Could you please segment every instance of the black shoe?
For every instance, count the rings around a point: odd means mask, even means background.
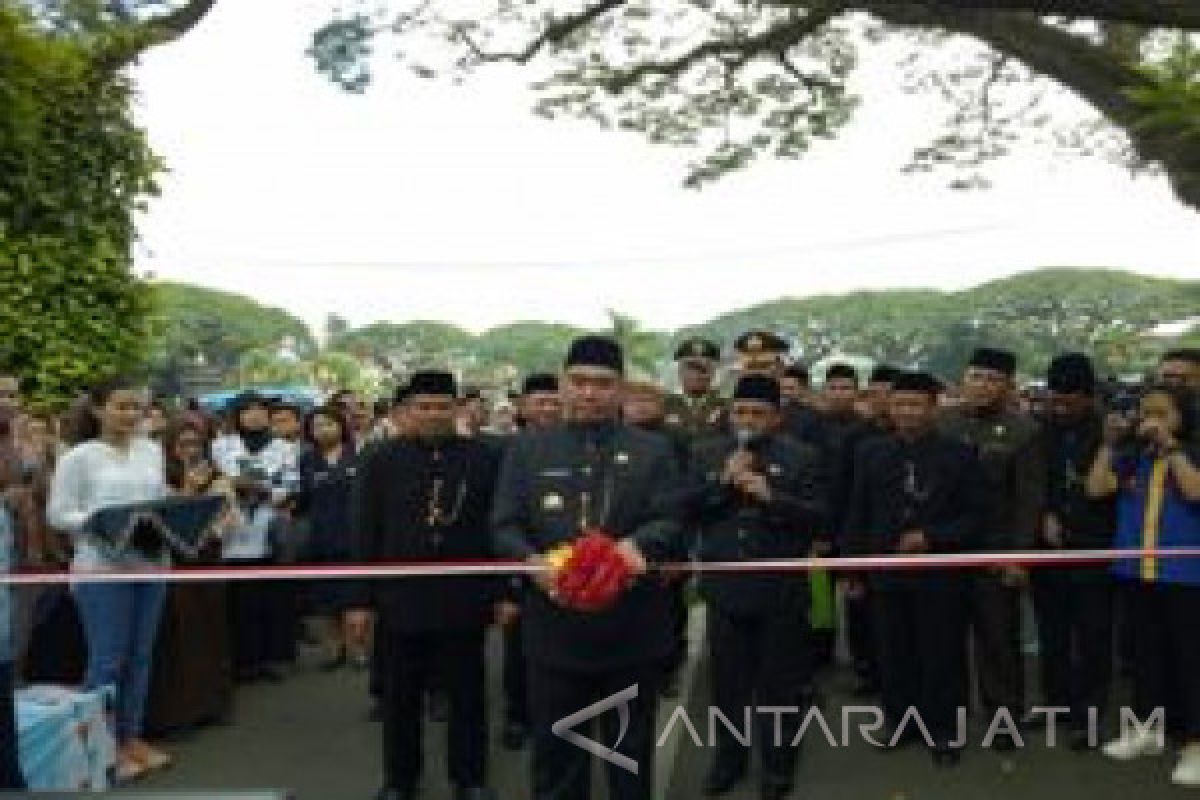
[[[712,797],[722,795],[732,791],[745,776],[746,768],[744,764],[734,765],[716,764],[710,769],[703,782],[702,791],[704,795]]]
[[[470,788],[456,787],[454,796],[456,800],[495,800],[495,794],[490,788],[474,787]]]
[[[257,682],[261,677],[258,669],[254,668],[244,668],[239,668],[235,671],[234,680],[236,684],[249,684]]]
[[[664,682],[661,692],[662,697],[669,700],[678,699],[680,692],[680,688],[678,675],[672,674]]]
[[[879,687],[876,681],[866,678],[859,678],[857,682],[851,691],[852,696],[859,698],[866,698],[876,696],[879,692]]]
[[[944,746],[934,747],[930,752],[935,767],[948,768],[957,766],[961,759],[961,749],[955,748]]]
[[[510,720],[505,723],[501,737],[501,743],[504,749],[512,751],[519,750],[523,747],[528,735],[528,728],[524,723],[514,720]]]
[[[375,723],[382,722],[383,716],[382,706],[379,700],[374,700],[367,715],[368,721]]]
[[[259,668],[258,674],[261,679],[272,684],[278,684],[282,682],[283,676],[280,670],[273,666],[264,666]]]

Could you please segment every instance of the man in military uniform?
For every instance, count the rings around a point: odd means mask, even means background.
[[[559,428],[525,434],[516,439],[506,453],[495,497],[492,535],[501,554],[524,559],[537,570],[522,607],[533,740],[532,781],[534,800],[586,800],[590,794],[590,755],[552,731],[554,723],[624,690],[636,691],[623,706],[627,713],[607,712],[600,717],[602,733],[594,738],[639,765],[636,773],[612,763],[608,769],[609,796],[615,800],[650,800],[653,790],[654,720],[663,663],[670,653],[670,607],[667,591],[657,577],[648,575],[648,562],[669,561],[682,557],[681,527],[673,510],[679,478],[670,445],[662,438],[619,423],[623,356],[620,346],[608,337],[584,336],[572,343],[564,363],[563,394],[568,422]],[[617,551],[635,578],[610,607],[585,611],[566,605],[559,594],[547,553],[596,529],[617,540]],[[623,738],[618,736],[618,715],[629,720]]]
[[[520,608],[523,592],[527,589],[525,577],[514,577],[508,584],[506,598],[501,604],[500,620],[504,630],[504,656],[502,677],[505,699],[504,715],[505,719],[501,740],[503,746],[510,750],[520,749],[527,739],[529,726],[527,673]],[[538,372],[526,376],[517,400],[519,426],[522,433],[546,430],[562,424],[562,405],[557,374]]]
[[[638,429],[660,435],[667,439],[676,455],[681,474],[686,467],[691,442],[691,438],[685,430],[669,425],[667,421],[666,405],[667,395],[662,387],[648,377],[625,380],[622,397],[621,416],[624,422]]]
[[[1001,552],[1030,550],[1036,545],[1045,497],[1045,461],[1038,426],[1030,417],[1011,410],[1010,402],[1017,360],[1011,352],[982,347],[973,353],[962,380],[963,405],[945,410],[938,424],[942,432],[976,449],[979,456],[988,510],[981,523],[980,549]],[[1028,576],[1023,568],[1003,566],[974,572],[968,594],[968,618],[972,636],[975,667],[985,714],[991,720],[1002,707],[1018,722],[1025,718],[1024,672],[1022,659],[1020,597]],[[1014,744],[1010,736],[995,739],[996,749],[1010,749]]]
[[[1088,748],[1089,707],[1102,714],[1106,704],[1113,662],[1113,582],[1106,565],[1042,568],[1033,572],[1032,585],[1040,644],[1040,662],[1045,706],[1070,708],[1068,723],[1071,748]],[[1039,532],[1040,546],[1046,550],[1102,549],[1110,546],[1116,523],[1112,498],[1090,498],[1083,485],[1103,440],[1104,419],[1096,400],[1096,378],[1090,359],[1081,353],[1068,353],[1054,358],[1048,370],[1049,411],[1043,431],[1046,460],[1047,503]]]
[[[699,444],[693,459],[682,501],[690,522],[698,528],[700,559],[719,561],[803,557],[808,554],[813,535],[825,529],[826,509],[818,454],[811,448],[779,434],[781,423],[779,383],[772,377],[752,373],[738,379],[732,400],[731,421],[735,432]],[[803,623],[809,588],[803,576],[777,573],[704,574],[699,585],[709,608],[708,624],[713,680],[713,705],[737,726],[749,707],[785,707],[798,709],[784,717],[777,735],[768,717],[758,715],[759,730],[745,731],[761,754],[763,766],[761,797],[765,800],[780,800],[791,791],[797,750],[791,746],[808,704],[803,692],[809,681],[809,659],[803,641],[808,631]],[[749,752],[727,729],[720,727],[715,756],[704,785],[705,794],[715,796],[731,791],[747,771]]]
[[[686,434],[689,439],[694,441],[722,430],[725,420],[726,403],[715,388],[715,376],[720,357],[720,348],[714,343],[704,338],[694,337],[686,340],[680,344],[673,356],[677,364],[682,393],[667,396],[665,403],[665,420],[667,425]]]
[[[387,641],[381,650],[384,786],[378,796],[382,800],[411,800],[416,797],[421,770],[421,731],[425,693],[434,674],[448,697],[447,765],[456,800],[483,800],[494,796],[485,788],[487,745],[484,688],[484,634],[493,617],[498,586],[490,578],[445,576],[412,580],[366,581],[346,617],[347,627],[361,637],[369,626],[372,611],[379,617],[375,635]],[[455,382],[449,372],[425,371],[413,375],[406,400],[415,436],[392,440],[376,449],[361,463],[352,547],[356,563],[408,561],[461,561],[488,558],[491,552],[488,522],[498,465],[493,451],[481,443],[454,435]]]
[[[789,350],[788,343],[776,334],[765,330],[753,330],[744,333],[735,340],[734,347],[737,356],[736,369],[739,376],[755,373],[767,374],[779,380],[785,365],[785,357]]]
[[[852,492],[842,549],[852,555],[951,554],[971,549],[982,509],[976,458],[972,448],[935,430],[937,380],[925,373],[903,373],[895,376],[889,407],[895,433],[868,439],[857,451]],[[930,735],[934,763],[947,766],[957,763],[961,748],[956,729],[957,710],[966,700],[964,651],[963,576],[954,568],[906,569],[872,571],[866,576],[876,613],[883,705],[892,729],[910,739],[920,731],[911,721],[896,731],[909,708],[915,708]]]

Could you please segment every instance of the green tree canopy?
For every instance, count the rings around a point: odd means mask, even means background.
[[[537,112],[547,117],[580,117],[616,129],[641,133],[654,142],[703,148],[705,155],[692,163],[685,183],[697,187],[765,156],[799,158],[819,141],[839,135],[860,102],[849,81],[860,62],[891,42],[906,53],[895,66],[899,90],[930,93],[946,102],[945,124],[932,141],[916,144],[909,170],[953,169],[952,186],[986,186],[985,163],[1008,154],[1021,138],[1106,156],[1134,167],[1162,169],[1181,202],[1200,209],[1200,77],[1193,36],[1200,31],[1200,4],[1184,0],[760,0],[584,0],[568,10],[549,0],[501,0],[465,6],[443,0],[398,6],[386,0],[361,0],[316,32],[310,52],[318,69],[349,91],[363,91],[370,84],[374,58],[393,36],[397,54],[416,75],[432,78],[449,72],[456,80],[482,67],[497,64],[536,66]],[[1095,111],[1093,119],[1056,119],[1040,100],[1054,86],[1069,90]]]
[[[6,362],[21,375],[36,403],[60,404],[98,376],[137,369],[142,365],[151,304],[148,289],[131,274],[130,248],[134,235],[132,215],[155,190],[154,177],[160,166],[129,113],[130,87],[127,80],[97,62],[96,53],[105,42],[46,36],[28,15],[0,1],[0,197],[0,320],[0,349]]]
[[[294,342],[298,356],[307,356],[316,350],[316,343],[304,322],[282,309],[266,307],[243,295],[171,282],[160,282],[152,286],[159,332],[151,344],[152,362],[157,369],[177,370],[181,365],[203,364],[225,372],[236,366],[247,351],[259,349],[277,352],[285,339]]]

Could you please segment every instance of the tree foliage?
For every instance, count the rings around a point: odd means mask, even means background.
[[[634,317],[613,311],[606,331],[624,343],[633,370],[659,374],[682,338],[698,334],[710,336],[730,355],[734,338],[748,330],[762,327],[780,332],[793,344],[793,355],[810,364],[837,354],[859,355],[903,366],[922,366],[951,379],[958,374],[973,348],[984,345],[1008,347],[1018,353],[1024,377],[1041,376],[1053,354],[1077,349],[1094,355],[1101,369],[1122,374],[1145,370],[1172,341],[1152,336],[1158,324],[1200,317],[1200,283],[1151,278],[1114,270],[1063,268],[1032,271],[958,292],[903,289],[781,299],[721,315],[711,321],[669,334],[645,330]],[[467,381],[510,386],[532,371],[558,371],[570,341],[586,330],[569,325],[528,321],[499,326],[475,336],[448,323],[428,322],[376,323],[348,331],[318,355],[295,360],[280,359],[272,347],[257,347],[244,352],[229,380],[263,385],[290,381],[315,382],[328,387],[343,385],[369,390],[386,383],[370,373],[383,363],[395,368],[395,379],[414,369],[433,366],[458,369]],[[1200,341],[1199,325],[1176,340],[1180,343]],[[243,298],[239,306],[254,310],[253,302]]]
[[[902,88],[940,97],[948,108],[943,128],[930,142],[915,145],[909,170],[952,169],[954,187],[986,186],[985,166],[1030,137],[1064,150],[1107,156],[1131,167],[1164,169],[1180,201],[1200,209],[1200,142],[1195,137],[1196,70],[1179,68],[1178,47],[1190,48],[1200,27],[1200,4],[1175,0],[763,0],[493,0],[486,6],[427,0],[398,13],[387,0],[360,0],[316,33],[310,51],[318,70],[349,91],[363,92],[370,84],[374,57],[395,37],[397,54],[417,76],[462,79],[479,68],[498,63],[538,66],[536,112],[548,117],[581,117],[614,129],[639,132],[654,142],[703,148],[704,155],[692,163],[684,182],[697,187],[766,156],[797,158],[847,125],[860,101],[849,82],[858,63],[890,41],[906,53],[895,67]],[[1095,110],[1094,119],[1054,119],[1041,100],[1056,86],[1073,93]]]
[[[266,307],[242,295],[176,283],[164,282],[152,285],[158,331],[151,343],[151,364],[165,379],[169,374],[191,366],[207,366],[223,374],[235,369],[248,352],[261,351],[276,356],[285,340],[293,341],[297,357],[307,357],[316,351],[316,344],[310,331],[303,321],[281,309]]]
[[[781,300],[722,316],[707,324],[677,334],[708,333],[728,345],[742,330],[766,326],[790,337],[798,354],[810,362],[834,353],[856,353],[903,366],[923,366],[949,378],[957,375],[974,347],[986,345],[1007,347],[1019,354],[1023,374],[1030,377],[1042,375],[1052,355],[1071,349],[1091,353],[1103,369],[1123,374],[1147,368],[1165,344],[1147,336],[1159,323],[1200,315],[1200,284],[1144,277],[1116,271],[1064,268],[1039,270],[957,292],[914,290],[859,292],[843,295]]]
[[[0,207],[0,321],[0,346],[9,365],[23,378],[36,403],[59,404],[100,375],[140,368],[152,305],[148,290],[131,272],[130,248],[134,235],[132,215],[155,190],[154,177],[160,166],[129,113],[130,86],[125,79],[96,63],[94,44],[40,33],[29,16],[0,1]]]

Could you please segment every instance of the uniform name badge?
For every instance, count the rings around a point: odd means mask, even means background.
[[[564,501],[561,495],[554,493],[548,493],[542,497],[542,509],[545,511],[561,511],[564,506]]]
[[[628,452],[621,451],[616,453],[614,457],[614,461],[618,464],[628,464],[630,459]]]

